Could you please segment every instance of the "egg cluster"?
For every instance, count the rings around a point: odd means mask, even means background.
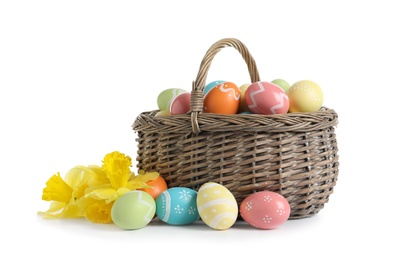
[[[204,89],[203,112],[206,113],[229,114],[284,114],[292,112],[316,112],[322,107],[323,101],[323,93],[321,87],[311,80],[301,80],[291,85],[286,81],[282,79],[276,79],[270,82],[264,81],[260,81],[249,84],[244,84],[238,87],[235,83],[221,80],[213,81],[206,85]],[[158,95],[157,100],[159,111],[155,116],[163,116],[185,114],[190,111],[191,97],[191,93],[183,89],[177,88],[171,88],[163,91]]]
[[[186,187],[176,187],[168,188],[163,178],[160,176],[155,180],[153,180],[148,183],[151,188],[129,191],[117,199],[113,205],[111,213],[113,222],[122,229],[139,229],[147,225],[157,216],[163,222],[170,225],[188,225],[193,223],[200,219],[208,226],[215,230],[224,230],[228,229],[235,224],[240,214],[244,221],[256,228],[261,229],[273,229],[284,223],[289,218],[290,212],[290,206],[287,200],[281,195],[275,192],[269,191],[261,191],[250,195],[244,199],[239,207],[233,194],[224,186],[215,182],[208,182],[204,184],[196,191]]]

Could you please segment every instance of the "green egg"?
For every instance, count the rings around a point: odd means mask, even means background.
[[[165,90],[164,90],[158,95],[157,99],[157,103],[159,110],[164,111],[168,111],[170,110],[170,106],[174,98],[181,93],[189,92],[185,90],[180,88],[170,88]]]
[[[288,82],[282,79],[276,79],[271,82],[272,83],[273,83],[279,86],[286,92],[287,92],[287,91],[291,86]]]
[[[145,226],[150,223],[154,216],[156,211],[156,204],[154,198],[148,193],[144,191],[138,190],[133,190],[135,191],[130,191],[124,194],[115,201],[112,207],[111,214],[112,220],[114,224],[121,228],[131,230],[143,228]]]

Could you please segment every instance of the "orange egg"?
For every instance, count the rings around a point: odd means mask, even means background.
[[[241,93],[237,85],[231,82],[225,82],[220,84],[219,84],[214,87],[205,95],[204,100],[204,108],[203,112],[207,113],[228,114],[236,114],[240,105],[240,101]]]
[[[139,189],[148,193],[155,199],[164,191],[168,189],[168,188],[167,184],[165,180],[162,176],[158,176],[156,179],[148,181],[146,184],[152,187],[150,188],[145,188]]]

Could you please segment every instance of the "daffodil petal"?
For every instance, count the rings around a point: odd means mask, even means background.
[[[74,167],[67,172],[64,178],[65,182],[72,188],[83,183],[87,182],[90,176],[89,175],[91,174],[86,174],[86,173],[83,169],[78,167]]]
[[[102,168],[96,165],[90,165],[86,167],[84,166],[78,166],[75,168],[81,169],[84,171],[89,173],[90,177],[88,181],[88,185],[91,186],[97,186],[105,184],[110,182],[106,175],[103,171]]]
[[[148,182],[148,181],[156,179],[159,175],[159,173],[157,172],[147,172],[142,175],[137,175],[130,181],[141,182]]]
[[[62,212],[61,217],[64,218],[80,218],[84,216],[84,213],[82,209],[76,205],[74,204],[67,204],[63,211]]]
[[[44,212],[43,211],[39,211],[38,214],[40,215],[44,215],[48,213],[49,214],[53,214],[57,212],[59,212],[65,207],[66,203],[62,202],[52,201],[54,202],[51,202],[48,210]]]
[[[50,203],[50,208],[46,211],[45,212],[39,211],[38,214],[48,219],[69,218],[78,218],[83,217],[83,213],[81,209],[77,205],[73,204],[67,204],[54,201]]]
[[[130,189],[126,188],[121,188],[116,191],[116,197],[117,195],[116,199],[126,193],[130,191]]]
[[[78,200],[77,199],[76,204],[80,209],[81,207],[81,210],[85,212],[88,207],[93,204],[97,202],[97,200],[89,197],[84,196],[82,197]]]
[[[100,200],[105,200],[110,199],[115,195],[116,191],[115,189],[111,188],[99,188],[101,189],[96,189],[84,195],[86,196],[86,197],[95,199]]]
[[[146,188],[152,187],[143,182],[138,182],[130,181],[127,186],[128,189],[130,190],[134,190]]]
[[[157,172],[150,172],[142,175],[138,175],[136,176],[127,183],[127,188],[131,190],[133,190],[145,188],[150,187],[147,183],[148,181],[156,179],[159,175],[159,173]]]

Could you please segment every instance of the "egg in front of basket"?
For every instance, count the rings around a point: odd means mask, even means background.
[[[187,225],[192,223],[196,221],[199,217],[196,203],[197,193],[196,191],[186,187],[172,187],[162,192],[156,199],[156,213],[159,219],[168,224],[175,225]]]
[[[150,223],[154,216],[156,210],[156,206],[154,198],[148,193],[144,191],[138,190],[132,190],[120,196],[114,203],[111,210],[111,217],[115,225],[121,228],[133,230],[134,229],[139,229],[145,226]]]
[[[233,194],[224,186],[218,183],[214,182],[206,182],[199,188],[197,196],[197,206],[200,217],[204,223],[213,229],[218,230],[225,230],[229,228],[236,222],[238,215],[238,206],[235,198]]]
[[[288,220],[290,215],[291,211],[290,205],[286,198],[280,194],[275,192],[265,190],[267,191],[260,191],[252,194],[248,196],[241,202],[239,212],[240,210],[240,214],[245,221],[252,226],[259,229],[274,229],[278,227]]]
[[[240,103],[241,93],[238,86],[231,82],[224,82],[217,85],[212,88],[204,97],[204,107],[203,112],[207,113],[226,114],[236,114],[238,110]]]

